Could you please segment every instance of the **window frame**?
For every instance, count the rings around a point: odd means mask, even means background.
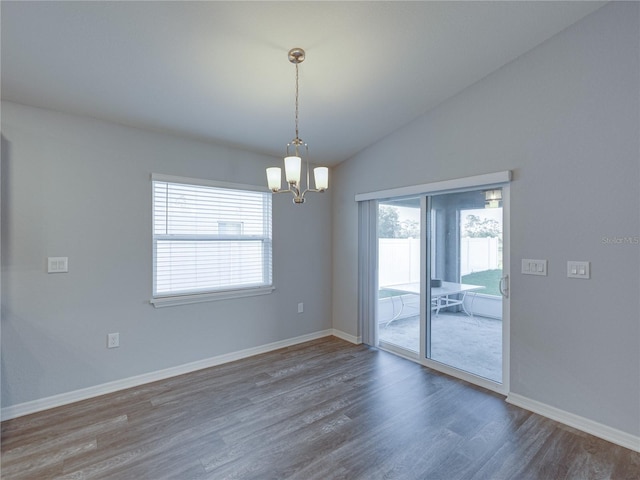
[[[204,234],[200,235],[156,235],[154,226],[156,207],[155,190],[154,186],[155,182],[164,182],[197,187],[206,187],[264,193],[269,200],[264,206],[269,209],[268,216],[263,215],[263,221],[272,221],[272,208],[271,193],[267,191],[265,187],[259,186],[218,181],[153,173],[151,177],[151,196],[152,206],[151,210],[152,248],[152,292],[150,303],[156,308],[228,299],[270,294],[275,290],[273,282],[273,249],[272,226],[268,228],[269,235],[231,235],[227,234],[219,235]],[[233,240],[241,241],[250,240],[261,240],[270,253],[263,253],[263,277],[269,279],[269,283],[243,287],[236,287],[179,293],[156,293],[157,242],[163,239],[158,237],[165,237],[175,240],[191,240],[202,239],[228,241]]]

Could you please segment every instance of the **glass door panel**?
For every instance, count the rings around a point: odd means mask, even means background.
[[[475,191],[430,196],[429,227],[429,244],[431,279],[430,312],[427,316],[427,358],[496,382],[502,383],[502,296],[499,289],[503,274],[502,251],[503,220],[500,188],[489,191]]]
[[[421,266],[420,215],[421,211],[420,198],[399,199],[378,202],[377,240],[378,244],[378,293],[377,318],[378,338],[382,347],[390,347],[417,354],[420,350],[420,280]]]

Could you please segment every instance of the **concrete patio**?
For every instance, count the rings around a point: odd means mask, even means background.
[[[498,319],[484,317],[475,315],[471,317],[463,313],[440,312],[438,316],[433,315],[431,322],[431,359],[497,382],[502,382],[502,322]],[[415,315],[404,318],[399,318],[385,325],[384,321],[379,326],[379,340],[416,352],[419,352],[419,316]]]

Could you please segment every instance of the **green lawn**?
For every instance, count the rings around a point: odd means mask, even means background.
[[[499,285],[502,274],[502,269],[496,269],[494,270],[488,270],[477,272],[462,276],[461,282],[465,284],[479,285],[487,287],[485,289],[478,292],[478,293],[492,295],[500,296]]]
[[[394,296],[397,296],[398,294],[397,292],[393,292],[382,288],[378,291],[378,297],[379,299],[386,298]]]

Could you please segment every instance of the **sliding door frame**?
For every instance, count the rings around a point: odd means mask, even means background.
[[[420,295],[420,353],[415,357],[393,348],[386,348],[393,352],[427,367],[498,393],[506,395],[509,391],[510,365],[510,304],[509,295],[502,298],[502,383],[498,383],[446,365],[429,358],[427,338],[430,325],[430,275],[426,274],[431,270],[430,240],[429,230],[431,220],[429,216],[431,196],[497,187],[502,188],[503,196],[503,274],[506,275],[505,290],[509,293],[510,275],[510,191],[511,171],[504,171],[495,173],[380,191],[356,195],[356,200],[359,204],[359,320],[362,330],[364,343],[378,348],[377,327],[377,290],[378,286],[377,215],[378,200],[399,198],[408,196],[421,197],[421,291],[426,293]]]

